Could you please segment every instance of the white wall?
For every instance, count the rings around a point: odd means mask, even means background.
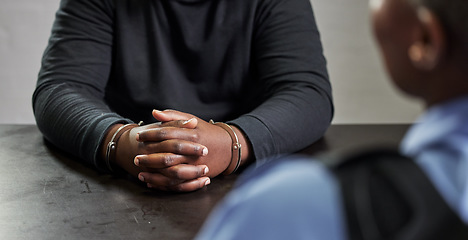
[[[335,105],[336,109],[334,123],[408,123],[414,121],[421,111],[418,104],[401,96],[388,81],[371,36],[368,18],[367,0],[311,0],[315,10],[316,16],[321,32],[334,92]],[[40,65],[40,58],[45,48],[59,0],[1,0],[0,15],[0,123],[34,123],[31,104],[31,99]]]
[[[45,48],[50,31],[56,9],[58,8],[59,0],[1,0],[0,5],[0,123],[34,123],[34,119],[32,109],[31,99],[40,65],[40,59]]]
[[[372,36],[371,27],[369,17],[368,0],[311,0],[322,37],[325,55],[328,61],[328,67],[332,84],[335,103],[335,112],[334,123],[412,123],[421,112],[421,105],[414,100],[402,95],[390,82],[380,59],[379,53]]]

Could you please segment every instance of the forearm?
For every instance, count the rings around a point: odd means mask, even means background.
[[[278,1],[277,4],[259,12],[257,29],[253,43],[255,76],[258,80],[259,88],[257,92],[263,102],[251,111],[229,122],[241,128],[252,144],[253,154],[256,160],[261,162],[265,159],[283,154],[295,152],[319,139],[328,127],[332,119],[333,113],[332,93],[319,33],[309,0],[295,0],[293,1]]]
[[[109,1],[63,0],[57,12],[50,39],[44,54],[36,88],[33,98],[33,106],[37,124],[46,138],[58,147],[76,156],[90,165],[103,169],[98,159],[99,145],[108,129],[116,123],[129,121],[111,111],[107,106],[104,100],[106,86],[111,66],[112,44],[112,6]]]
[[[242,130],[251,144],[249,155],[252,158],[261,163],[263,160],[283,154],[295,152],[311,144],[323,136],[324,133],[329,126],[333,115],[333,107],[332,100],[323,94],[306,92],[300,94],[291,92],[291,98],[275,97],[267,101],[263,104],[253,111],[234,120],[229,122]]]
[[[102,100],[90,96],[84,92],[75,91],[73,87],[65,84],[39,85],[34,94],[33,99],[33,106],[37,124],[45,138],[61,149],[77,157],[88,164],[95,166],[100,169],[106,169],[97,160],[99,145],[103,138],[108,128],[116,123],[129,121],[110,111]]]

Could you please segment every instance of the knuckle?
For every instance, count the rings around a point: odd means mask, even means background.
[[[165,179],[164,184],[168,186],[172,186],[178,184],[180,180],[179,179],[179,172],[177,168],[178,167],[168,167],[170,168],[163,169],[161,170],[163,175],[165,176]]]
[[[159,129],[157,133],[157,136],[159,139],[163,139],[167,137],[169,133],[168,132],[166,129],[162,128],[163,129]]]
[[[179,142],[174,142],[173,145],[174,150],[179,153],[182,152],[183,148],[183,144]]]
[[[189,136],[190,140],[190,141],[194,142],[198,142],[200,138],[198,133],[194,133]]]
[[[182,171],[173,171],[172,176],[177,179],[182,179],[183,175],[181,172]]]
[[[161,158],[163,158],[162,161],[163,165],[167,167],[172,166],[174,162],[174,158],[173,155],[165,155]]]
[[[197,145],[196,147],[195,145],[193,150],[195,154],[196,154],[202,151],[202,147]]]

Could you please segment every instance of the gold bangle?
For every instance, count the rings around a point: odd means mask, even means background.
[[[216,123],[212,120],[208,121],[214,125],[216,125],[222,128],[227,131],[230,136],[232,140],[232,154],[230,163],[228,167],[223,173],[223,175],[228,175],[234,173],[239,167],[241,163],[241,145],[237,136],[237,135],[234,130],[231,126],[225,123],[221,122],[216,122]]]
[[[115,150],[117,146],[117,143],[120,137],[128,130],[137,126],[139,126],[139,124],[135,124],[131,123],[133,124],[127,124],[123,125],[117,129],[117,130],[113,135],[110,141],[107,145],[105,160],[106,165],[108,169],[110,172],[114,172],[110,162],[111,157],[113,157]]]

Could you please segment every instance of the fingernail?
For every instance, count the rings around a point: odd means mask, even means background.
[[[203,175],[204,174],[205,175],[209,172],[209,168],[207,167],[205,167]]]
[[[205,156],[209,155],[208,154],[208,150],[205,146],[202,151],[202,155]]]
[[[186,120],[187,121],[183,122],[183,125],[185,125],[189,123],[194,120],[194,118],[190,118],[192,119]]]
[[[139,131],[136,135],[136,141],[140,141],[140,134]]]
[[[148,183],[147,184],[148,189],[149,188],[153,188],[153,185],[152,185]]]
[[[205,186],[209,185],[211,183],[210,179],[209,179],[205,181]]]
[[[139,156],[135,157],[134,162],[135,165],[138,166],[139,166],[139,161],[140,161],[138,157]]]
[[[159,110],[153,109],[153,112],[160,113],[162,112]]]
[[[139,174],[138,177],[140,181],[144,182],[145,180],[144,176],[141,174]]]

